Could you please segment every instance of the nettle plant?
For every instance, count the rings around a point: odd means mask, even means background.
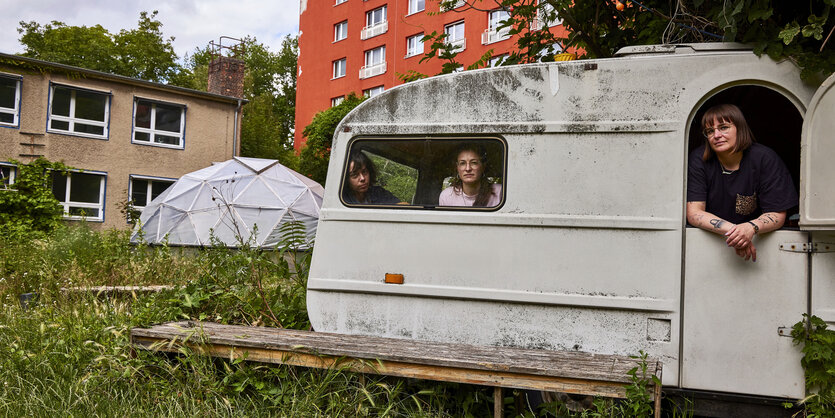
[[[41,157],[30,163],[24,164],[17,161],[12,161],[17,167],[18,173],[13,184],[7,189],[0,191],[0,234],[23,234],[27,233],[42,234],[49,233],[62,224],[63,209],[53,194],[51,181],[50,170],[56,170],[65,171],[71,168],[60,162],[53,162]]]
[[[796,345],[802,345],[803,356],[801,363],[805,371],[806,389],[810,395],[805,399],[801,401],[805,406],[809,417],[825,417],[835,415],[835,331],[828,329],[826,322],[817,316],[804,314],[804,319],[793,326],[791,334]]]

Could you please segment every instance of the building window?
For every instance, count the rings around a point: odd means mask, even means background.
[[[138,143],[183,149],[184,145],[185,107],[181,105],[166,104],[142,99],[136,99],[134,105],[134,129],[133,142]]]
[[[337,5],[347,2],[347,0],[335,0],[335,5]]]
[[[453,3],[450,2],[450,0],[445,0],[441,5],[441,12],[444,12],[453,10],[460,7],[464,6],[465,4],[464,0],[460,0],[456,1]]]
[[[347,28],[348,24],[347,20],[342,22],[341,22],[334,25],[334,42],[336,42],[346,38],[347,36]]]
[[[501,41],[509,38],[509,32],[511,28],[510,26],[503,26],[501,25],[509,19],[509,12],[502,10],[494,10],[488,13],[488,27],[482,35],[482,44],[489,44]]]
[[[381,46],[379,47],[365,51],[365,66],[361,68],[359,77],[362,79],[371,77],[385,73],[386,69],[385,50],[385,46]]]
[[[452,46],[454,50],[459,52],[464,50],[466,48],[465,29],[464,21],[460,21],[445,26],[446,42]]]
[[[374,26],[379,25],[387,21],[386,16],[387,6],[383,6],[376,9],[370,11],[366,13],[367,21],[366,26],[370,27]]]
[[[16,166],[12,164],[6,163],[0,163],[0,190],[9,189],[12,184],[14,184],[16,175]]]
[[[377,86],[372,88],[363,91],[363,95],[370,98],[380,94],[384,91],[384,87],[382,86]]]
[[[52,172],[52,190],[55,197],[64,208],[64,217],[68,219],[84,219],[94,221],[104,221],[104,209],[105,181],[106,177],[103,173],[87,172],[77,172],[73,171],[65,172]]]
[[[19,114],[20,94],[21,82],[19,78],[15,78],[0,76],[0,126],[18,126],[19,120]]]
[[[551,27],[556,26],[561,24],[562,22],[558,15],[557,15],[553,5],[545,2],[541,2],[538,10],[537,11],[537,18],[535,21],[539,26],[533,29],[536,30],[540,29],[544,26]]]
[[[100,139],[107,139],[108,129],[110,94],[73,88],[57,85],[52,85],[48,124],[50,132],[65,133]]]
[[[509,55],[507,54],[500,54],[502,55],[495,56],[491,58],[488,62],[488,67],[495,67],[499,66],[507,59]]]
[[[366,26],[362,29],[361,36],[363,40],[386,33],[388,28],[387,17],[387,6],[382,6],[366,13]]]
[[[407,38],[407,49],[406,58],[424,53],[424,43],[422,39],[424,35],[422,33]]]
[[[409,0],[408,7],[408,14],[411,14],[419,12],[424,10],[425,8],[425,0]]]
[[[333,79],[344,77],[346,74],[346,58],[342,58],[333,62]]]
[[[507,145],[502,138],[487,136],[453,138],[445,137],[394,137],[358,138],[348,143],[348,157],[343,166],[339,194],[343,205],[354,208],[390,208],[394,210],[464,210],[487,211],[498,209],[504,202],[505,190]],[[463,193],[463,182],[474,179],[485,186],[481,196],[468,196]],[[355,180],[364,171],[374,172],[373,184],[365,183],[367,187],[356,187]],[[352,161],[365,161],[365,167],[352,166]],[[365,196],[357,196],[358,192]]]
[[[340,96],[331,99],[331,107],[333,107],[337,106],[343,102],[345,98],[344,96]]]
[[[137,176],[130,175],[130,191],[129,191],[131,203],[134,208],[141,211],[154,199],[155,199],[171,186],[177,180],[171,179]]]

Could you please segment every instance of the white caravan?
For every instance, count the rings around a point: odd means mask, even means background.
[[[308,286],[308,313],[316,331],[465,343],[631,355],[643,350],[664,361],[663,383],[666,387],[797,399],[805,396],[801,354],[787,332],[808,312],[835,324],[835,163],[835,99],[834,78],[811,84],[801,81],[796,65],[758,56],[738,43],[627,47],[616,58],[523,65],[463,72],[400,85],[358,106],[342,121],[335,135]],[[723,237],[685,225],[687,154],[703,142],[698,121],[706,108],[724,102],[737,104],[744,112],[758,141],[774,149],[784,159],[800,192],[800,204],[786,227],[757,238],[757,263],[745,262],[725,246]],[[438,195],[454,174],[454,152],[462,143],[475,144],[488,155],[487,175],[502,186],[501,203],[489,208],[439,207]],[[347,154],[361,150],[373,161],[381,184],[404,202],[398,205],[358,205],[344,198]],[[387,274],[401,274],[403,280],[386,280]]]

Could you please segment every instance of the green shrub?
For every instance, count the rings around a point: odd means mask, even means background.
[[[63,208],[52,193],[51,177],[48,170],[65,170],[69,168],[61,163],[52,162],[40,157],[34,161],[28,164],[12,161],[17,167],[18,172],[15,181],[10,190],[0,190],[0,235],[22,239],[41,237],[62,225]]]
[[[299,171],[325,186],[325,184],[333,137],[337,126],[348,113],[366,99],[362,97],[358,97],[352,92],[338,105],[316,114],[310,124],[304,128],[303,135],[306,139],[305,144],[300,153],[299,166]]]

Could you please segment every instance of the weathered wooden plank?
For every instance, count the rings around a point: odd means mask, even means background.
[[[66,293],[83,293],[106,294],[118,294],[141,293],[153,293],[162,291],[175,289],[175,287],[170,285],[150,285],[146,286],[89,286],[62,288],[61,290]]]
[[[135,344],[158,351],[179,352],[180,345],[184,345],[204,355],[233,359],[243,358],[249,361],[345,371],[460,383],[573,393],[578,393],[609,397],[625,397],[624,385],[619,383],[555,377],[496,371],[449,367],[443,367],[383,360],[371,360],[274,350],[259,348],[244,348],[220,344],[203,344],[193,339],[189,341],[181,340],[172,344],[167,340],[150,337],[135,336],[133,340]]]
[[[514,375],[526,375],[614,383],[621,387],[631,381],[626,372],[639,364],[636,360],[625,356],[601,355],[587,353],[534,350],[505,347],[490,347],[408,340],[403,339],[334,334],[258,327],[233,326],[208,323],[177,322],[159,325],[148,329],[133,329],[132,335],[137,343],[141,341],[167,341],[188,339],[195,342],[203,341],[217,347],[224,347],[227,355],[231,347],[253,353],[256,349],[268,352],[302,354],[310,354],[319,358],[326,357],[339,358],[346,357],[368,361],[375,361],[481,371],[493,373],[504,372]],[[660,362],[650,360],[648,364],[649,373],[658,374]],[[547,389],[575,393],[587,393],[587,391],[575,391],[565,387],[566,383],[560,383],[560,388]],[[539,386],[523,385],[517,387],[546,389]]]

